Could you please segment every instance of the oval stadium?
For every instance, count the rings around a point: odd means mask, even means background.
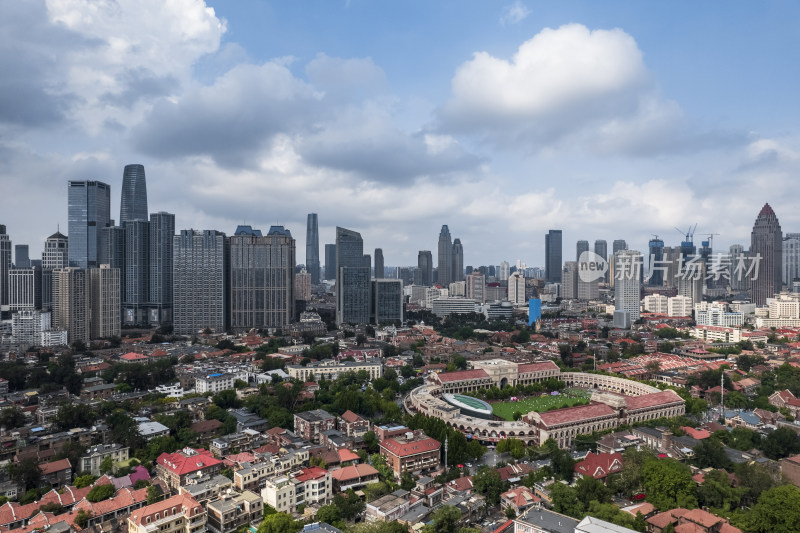
[[[490,420],[493,418],[493,409],[491,405],[480,399],[468,396],[457,394],[445,394],[441,397],[448,403],[460,409],[460,412],[465,415]]]

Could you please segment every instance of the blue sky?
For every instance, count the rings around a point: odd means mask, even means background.
[[[578,239],[627,239],[632,248],[644,249],[650,234],[660,234],[669,246],[681,238],[673,228],[698,224],[698,234],[716,232],[717,249],[749,241],[750,228],[763,202],[771,202],[786,232],[800,230],[794,199],[800,164],[797,93],[800,70],[800,5],[795,2],[731,2],[331,1],[297,2],[170,0],[31,0],[3,4],[0,24],[0,112],[0,212],[14,243],[29,243],[34,257],[57,224],[66,227],[66,179],[99,179],[112,184],[112,216],[117,219],[122,167],[140,161],[147,169],[150,210],[174,211],[178,228],[211,228],[231,232],[238,223],[287,225],[297,239],[299,263],[304,260],[305,214],[319,212],[322,242],[332,242],[336,224],[362,232],[367,250],[382,246],[387,265],[415,265],[417,249],[435,249],[439,226],[445,223],[464,244],[466,264],[497,264],[503,260],[542,265],[544,236],[549,228],[563,228],[566,260]]]

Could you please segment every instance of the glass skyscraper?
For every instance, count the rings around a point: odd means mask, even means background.
[[[453,268],[453,245],[450,232],[447,225],[443,225],[440,232],[438,246],[438,283],[447,288],[453,280],[452,270]]]
[[[766,306],[766,300],[773,297],[782,290],[782,230],[777,217],[770,205],[765,203],[756,219],[751,235],[750,257],[755,261],[761,261],[756,275],[754,270],[750,277],[751,302],[759,306]]]
[[[360,233],[337,226],[336,233],[336,320],[337,324],[347,323],[352,324],[366,324],[370,322],[370,306],[371,300],[370,269],[364,266],[363,241]]]
[[[336,244],[325,244],[325,280],[336,280]]]
[[[320,280],[319,234],[318,225],[318,217],[316,213],[310,213],[307,217],[306,252],[306,257],[305,261],[306,270],[310,273],[312,284],[319,284]]]
[[[127,222],[135,220],[148,220],[148,209],[146,183],[144,166],[140,164],[131,164],[124,167],[120,209],[120,218],[119,223],[122,227]]]
[[[550,230],[545,237],[545,257],[546,278],[548,282],[561,283],[562,261],[562,230]]]
[[[381,248],[375,248],[374,259],[375,263],[374,268],[374,278],[379,279],[384,278],[384,261],[383,252]]]
[[[453,249],[452,260],[453,264],[452,271],[452,282],[465,281],[465,275],[463,259],[463,247],[460,238],[455,238],[453,242]]]
[[[68,229],[69,243],[68,254],[70,266],[85,268],[98,266],[102,248],[102,229],[110,225],[110,185],[97,181],[68,181]]]

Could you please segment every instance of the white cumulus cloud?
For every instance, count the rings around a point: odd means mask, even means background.
[[[529,16],[531,12],[529,8],[519,0],[516,0],[515,2],[505,7],[502,12],[500,19],[501,24],[505,25],[510,24],[516,24],[522,21]]]

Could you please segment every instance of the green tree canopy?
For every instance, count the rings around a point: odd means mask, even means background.
[[[657,509],[664,511],[678,507],[691,508],[697,507],[696,486],[692,478],[690,467],[672,459],[662,459],[648,462],[643,466],[642,479],[647,496],[647,501],[653,504]]]

